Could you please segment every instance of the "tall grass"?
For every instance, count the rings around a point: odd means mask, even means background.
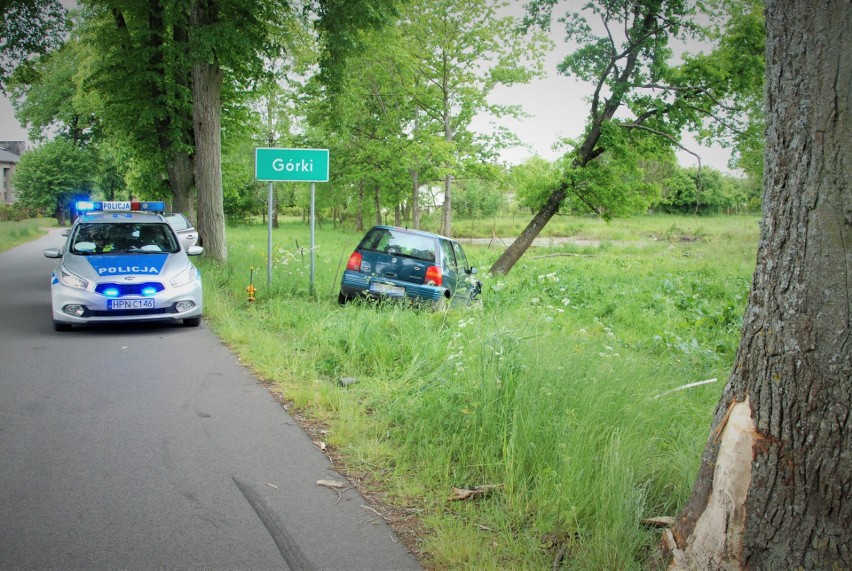
[[[5,251],[28,241],[40,235],[45,234],[43,228],[56,225],[55,220],[37,219],[28,219],[20,221],[4,221],[0,222],[0,252]]]
[[[259,225],[228,229],[229,264],[204,264],[206,316],[216,331],[306,417],[324,423],[327,442],[366,486],[384,491],[389,502],[418,514],[426,530],[418,544],[427,566],[438,568],[544,568],[560,548],[565,549],[564,569],[625,569],[642,567],[660,534],[641,525],[642,517],[676,514],[689,493],[715,405],[733,361],[757,242],[757,217],[704,219],[658,216],[603,225],[586,218],[565,221],[602,245],[532,249],[507,277],[484,276],[483,306],[437,313],[368,302],[339,307],[335,300],[342,267],[360,235],[327,227],[317,232],[316,298],[308,294],[308,229],[298,222],[288,222],[275,232],[273,281],[267,288],[265,270],[266,232]],[[472,501],[450,501],[453,487],[495,486],[490,494]],[[465,249],[473,262],[485,271],[501,252],[473,245]],[[250,304],[244,292],[253,266],[258,299]],[[672,388],[713,377],[719,382],[667,394]],[[344,387],[337,382],[346,376],[358,382]]]

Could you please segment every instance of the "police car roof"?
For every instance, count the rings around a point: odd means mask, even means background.
[[[148,212],[123,212],[101,211],[95,211],[82,214],[78,219],[78,223],[109,223],[113,224],[134,223],[166,223],[166,220],[159,214]]]

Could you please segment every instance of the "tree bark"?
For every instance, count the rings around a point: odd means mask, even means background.
[[[193,166],[191,157],[185,153],[181,153],[174,156],[166,165],[170,189],[172,193],[173,199],[172,207],[174,211],[184,213],[188,218],[194,222],[196,221],[196,214],[195,201],[191,191],[193,183]]]
[[[420,224],[421,216],[419,198],[419,189],[420,185],[419,180],[419,171],[416,169],[411,169],[409,170],[412,182],[412,199],[411,203],[412,221],[412,227],[415,229],[420,229]]]
[[[446,175],[444,181],[444,189],[443,208],[441,228],[441,233],[445,236],[452,237],[452,175]]]
[[[490,270],[491,274],[507,274],[532,244],[534,240],[551,219],[558,211],[561,203],[567,195],[567,183],[563,182],[558,189],[551,194],[545,204],[539,211],[516,239],[493,264]]]
[[[359,181],[358,188],[358,197],[356,217],[356,226],[355,230],[358,232],[362,232],[364,227],[363,215],[364,207],[364,193],[365,195],[364,186],[365,186],[363,181]]]
[[[374,188],[374,192],[373,196],[374,200],[375,216],[376,224],[380,225],[384,223],[383,222],[381,207],[381,189],[379,185],[375,184]]]
[[[193,121],[196,145],[195,160],[195,176],[198,193],[198,231],[204,239],[205,254],[212,259],[222,261],[227,259],[223,205],[223,194],[221,168],[221,88],[224,74],[217,64],[198,63],[193,66],[192,77],[193,105]]]
[[[734,368],[716,412],[693,493],[672,532],[667,532],[663,548],[671,553],[671,569],[852,569],[852,388],[852,279],[852,198],[849,171],[852,160],[850,110],[852,13],[848,0],[827,0],[815,3],[792,0],[768,0],[766,4],[767,61],[766,92],[767,139],[766,143],[762,230],[753,282]]]

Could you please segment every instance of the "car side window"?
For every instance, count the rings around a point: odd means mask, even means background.
[[[455,255],[451,243],[445,240],[440,240],[441,246],[444,253],[444,265],[445,269],[451,269],[455,270],[458,267]]]
[[[458,264],[461,269],[466,270],[469,268],[467,260],[463,250],[462,249],[460,244],[456,242],[452,242],[452,246],[455,254],[456,260]]]

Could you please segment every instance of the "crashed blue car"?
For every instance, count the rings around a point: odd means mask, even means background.
[[[481,283],[473,277],[478,269],[470,266],[462,246],[456,241],[440,235],[427,232],[380,225],[370,229],[350,256],[342,278],[338,300],[341,305],[355,298],[389,299],[404,300],[441,309],[452,306],[467,305],[478,299],[481,292]]]

